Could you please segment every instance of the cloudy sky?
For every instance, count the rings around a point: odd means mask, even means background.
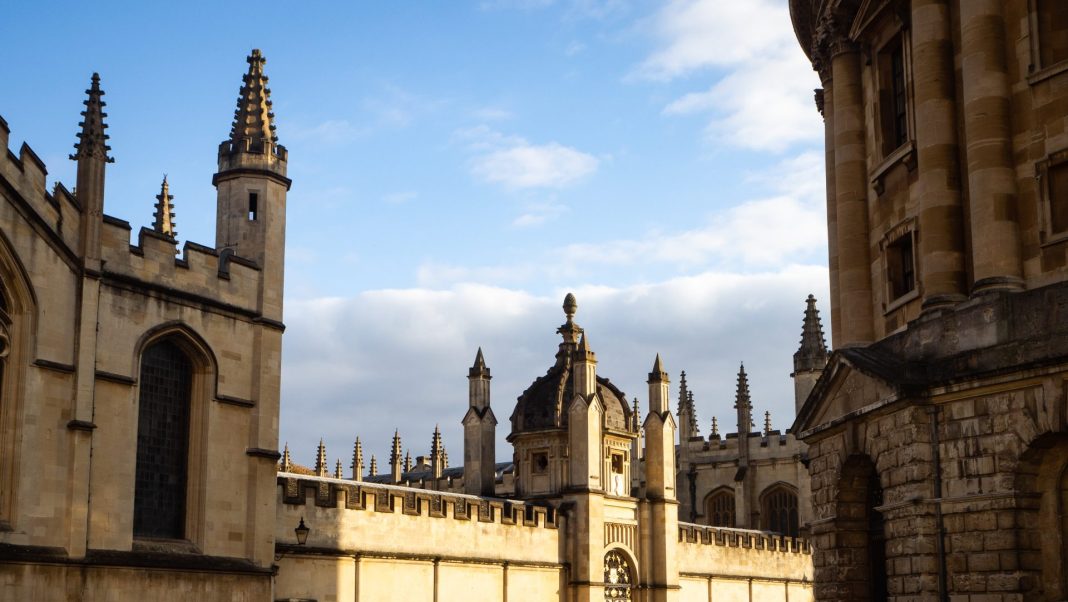
[[[459,422],[467,405],[466,371],[480,345],[493,372],[493,406],[500,422],[498,458],[511,458],[504,440],[514,399],[553,362],[564,293],[573,291],[601,373],[646,404],[646,376],[658,351],[674,380],[686,369],[705,436],[713,415],[730,425],[737,364],[745,361],[757,412],[770,408],[776,429],[792,422],[791,354],[797,349],[805,295],[814,292],[827,312],[821,121],[811,98],[818,81],[793,37],[785,0],[633,2],[625,0],[487,0],[482,2],[312,3],[295,12],[293,3],[17,3],[5,8],[0,44],[9,60],[0,62],[0,114],[10,125],[14,150],[25,139],[48,164],[50,179],[73,184],[72,146],[90,73],[101,72],[115,163],[108,170],[106,211],[140,226],[149,224],[161,176],[169,173],[180,239],[214,244],[214,173],[217,144],[227,136],[246,55],[257,46],[267,58],[280,141],[290,149],[285,333],[281,435],[299,462],[312,463],[319,436],[346,465],[357,434],[383,466],[395,427],[414,456],[427,453],[434,424],[440,424],[453,464],[463,456]]]

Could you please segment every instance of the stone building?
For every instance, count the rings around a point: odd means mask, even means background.
[[[315,468],[303,470],[277,449],[288,153],[276,137],[263,55],[253,50],[243,79],[232,129],[218,151],[216,244],[177,243],[174,194],[182,183],[162,181],[152,227],[142,228],[132,245],[130,223],[104,214],[106,166],[110,161],[100,80],[93,75],[76,147],[77,187],[45,189],[46,168],[29,146],[0,156],[0,600],[96,602],[185,599],[257,602],[405,600],[448,601],[811,600],[812,554],[806,540],[779,533],[678,522],[675,416],[669,406],[669,378],[657,356],[653,364],[643,416],[616,385],[599,374],[589,337],[574,320],[578,302],[569,294],[552,367],[520,396],[509,419],[512,461],[498,463],[494,443],[498,422],[490,398],[491,372],[480,349],[468,375],[462,467],[451,467],[440,433],[433,434],[430,457],[411,461],[397,436],[380,478],[375,457],[365,480],[363,450],[357,441],[348,479],[339,460],[331,471],[321,443]],[[8,144],[9,126],[0,119],[0,145]]]
[[[1063,519],[1068,489],[1068,434],[1065,385],[1068,374],[1068,6],[1063,0],[790,0],[794,30],[823,82],[815,97],[825,122],[831,312],[834,351],[792,429],[809,446],[816,598],[820,600],[1062,600],[1068,597],[1068,522]]]
[[[808,448],[789,431],[784,433],[772,428],[770,413],[765,411],[762,430],[754,431],[753,405],[747,376],[743,364],[738,373],[735,403],[737,431],[720,436],[718,420],[713,417],[710,435],[706,440],[699,431],[694,393],[687,385],[684,371],[681,375],[678,398],[679,430],[677,477],[679,484],[680,518],[711,526],[749,528],[797,536],[806,530],[811,517],[809,478],[804,464]],[[825,367],[828,352],[815,299],[810,295],[806,303],[800,346],[794,357],[795,407],[799,408]]]

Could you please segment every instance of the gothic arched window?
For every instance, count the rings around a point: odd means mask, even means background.
[[[796,493],[784,486],[780,485],[774,487],[764,494],[762,507],[763,523],[764,529],[792,537],[797,537],[799,533],[798,500]]]
[[[632,583],[632,574],[630,564],[626,557],[620,552],[614,550],[607,553],[604,560],[604,566],[605,602],[629,602],[633,599],[631,593]]]
[[[193,365],[187,354],[172,341],[164,339],[145,349],[141,361],[138,415],[137,452],[134,517],[134,535],[140,537],[181,539],[185,537],[185,512],[191,392]]]
[[[709,525],[719,527],[736,527],[735,500],[735,496],[733,491],[729,489],[722,489],[714,492],[708,497],[706,514],[709,520]]]

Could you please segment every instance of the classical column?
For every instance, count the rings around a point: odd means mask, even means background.
[[[866,153],[865,111],[861,78],[861,59],[858,47],[846,40],[837,40],[833,45],[831,64],[833,84],[833,102],[835,198],[836,233],[831,234],[837,238],[839,328],[834,334],[835,347],[873,342],[873,306],[868,213],[867,208],[868,185]]]
[[[1023,290],[1019,232],[1017,222],[1017,193],[1012,157],[1009,89],[1006,59],[1006,36],[1002,0],[969,0],[959,3],[964,116],[964,142],[967,152],[969,206],[973,271],[972,294],[993,290]]]
[[[948,0],[912,0],[912,69],[916,120],[915,135],[918,166],[919,213],[918,252],[924,311],[932,310],[952,305],[963,300],[966,294],[961,190],[952,41]]]
[[[827,218],[829,283],[831,303],[830,315],[831,321],[832,347],[837,348],[840,342],[841,322],[838,245],[837,240],[837,222],[835,182],[835,146],[833,81],[829,67],[819,70],[822,88],[816,91],[816,100],[817,106],[824,120],[825,140],[825,181],[827,200]]]

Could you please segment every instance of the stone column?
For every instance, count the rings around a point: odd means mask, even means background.
[[[873,342],[873,306],[870,249],[869,222],[867,207],[868,185],[866,153],[865,111],[861,78],[861,57],[857,47],[846,40],[838,40],[834,45],[832,58],[834,147],[835,157],[835,209],[837,248],[839,289],[838,300],[839,329],[834,334],[835,348]]]
[[[835,145],[833,86],[830,68],[820,70],[822,88],[816,92],[817,106],[824,119],[825,129],[825,170],[827,205],[828,259],[831,306],[830,310],[832,347],[837,348],[840,342],[841,330],[841,308],[839,278],[839,265],[837,235],[837,223],[835,177]]]
[[[1006,36],[1002,0],[969,0],[959,3],[964,116],[964,142],[967,153],[967,160],[973,277],[972,294],[995,290],[1023,290],[1019,232],[1017,221],[1017,192],[1012,158],[1009,86],[1006,59]]]
[[[918,261],[922,287],[924,311],[947,307],[966,299],[962,208],[952,41],[948,0],[912,0],[912,72],[914,89],[919,201]]]

